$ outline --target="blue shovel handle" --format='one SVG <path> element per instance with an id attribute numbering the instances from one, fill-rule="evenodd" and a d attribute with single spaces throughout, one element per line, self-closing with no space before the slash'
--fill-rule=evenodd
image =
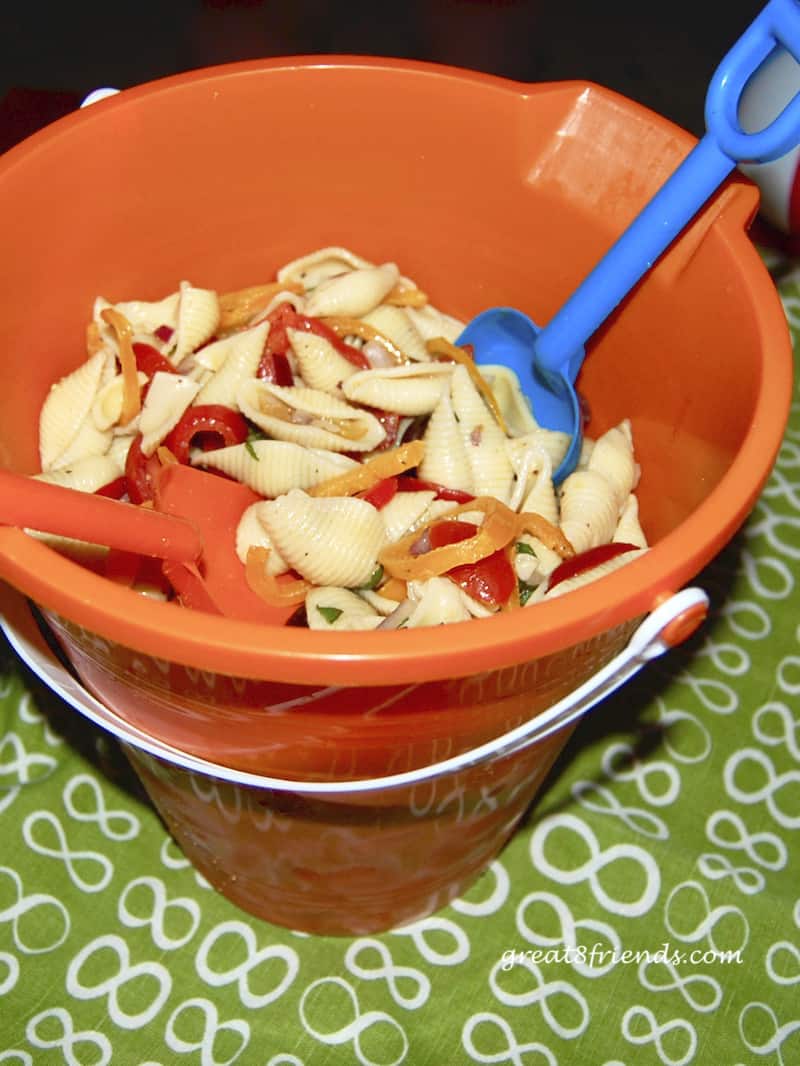
<path id="1" fill-rule="evenodd" d="M 771 0 L 724 58 L 711 81 L 706 100 L 707 133 L 546 326 L 536 339 L 537 363 L 546 370 L 563 374 L 573 382 L 584 358 L 583 345 L 663 253 L 727 177 L 738 161 L 766 162 L 785 154 L 800 142 L 800 92 L 766 128 L 756 132 L 745 132 L 738 121 L 739 103 L 746 84 L 776 49 L 785 48 L 800 64 L 800 2 L 796 0 Z"/>

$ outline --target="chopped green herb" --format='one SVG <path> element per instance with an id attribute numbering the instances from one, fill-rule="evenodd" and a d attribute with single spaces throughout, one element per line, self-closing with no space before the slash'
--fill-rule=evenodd
<path id="1" fill-rule="evenodd" d="M 327 623 L 332 625 L 342 614 L 342 610 L 339 608 L 331 606 L 324 606 L 318 605 L 317 609 Z"/>
<path id="2" fill-rule="evenodd" d="M 521 606 L 525 606 L 533 592 L 535 591 L 535 586 L 528 585 L 527 583 L 521 581 L 518 583 L 519 595 L 519 601 Z"/>
<path id="3" fill-rule="evenodd" d="M 524 554 L 534 556 L 535 553 L 531 545 L 525 542 L 517 541 L 515 546 L 517 554 Z"/>
<path id="4" fill-rule="evenodd" d="M 360 586 L 361 589 L 371 590 L 376 588 L 380 583 L 384 575 L 384 570 L 383 566 L 379 564 L 370 576 L 368 580 L 364 585 Z"/>
<path id="5" fill-rule="evenodd" d="M 266 439 L 265 434 L 256 426 L 249 423 L 247 437 L 244 443 L 249 454 L 254 460 L 259 461 L 259 457 L 253 446 L 253 442 Z"/>

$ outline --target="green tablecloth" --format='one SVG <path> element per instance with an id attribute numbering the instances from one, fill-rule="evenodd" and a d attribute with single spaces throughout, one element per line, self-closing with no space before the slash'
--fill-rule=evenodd
<path id="1" fill-rule="evenodd" d="M 581 725 L 521 830 L 468 895 L 430 919 L 386 935 L 346 939 L 305 937 L 248 917 L 215 893 L 187 864 L 139 789 L 114 741 L 33 685 L 9 649 L 0 650 L 0 1064 L 151 1064 L 274 1066 L 505 1063 L 521 1066 L 666 1066 L 800 1063 L 800 596 L 800 408 L 796 405 L 778 464 L 746 528 L 699 580 L 712 596 L 712 619 L 689 644 L 655 663 Z M 779 283 L 787 310 L 800 330 L 800 281 L 789 273 Z"/>

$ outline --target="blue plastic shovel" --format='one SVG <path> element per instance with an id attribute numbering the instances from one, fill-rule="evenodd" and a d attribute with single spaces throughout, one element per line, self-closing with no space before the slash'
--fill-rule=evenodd
<path id="1" fill-rule="evenodd" d="M 574 383 L 586 354 L 584 345 L 692 219 L 739 162 L 769 162 L 787 153 L 800 142 L 800 94 L 796 95 L 767 127 L 757 132 L 743 131 L 738 116 L 740 99 L 749 79 L 777 49 L 785 49 L 800 63 L 800 2 L 796 0 L 770 0 L 720 64 L 710 83 L 705 106 L 706 134 L 561 308 L 542 330 L 525 314 L 509 307 L 492 308 L 478 315 L 466 326 L 457 343 L 472 345 L 477 364 L 503 364 L 516 373 L 540 426 L 569 433 L 571 440 L 566 455 L 553 476 L 560 483 L 577 465 L 582 443 L 582 417 Z"/>

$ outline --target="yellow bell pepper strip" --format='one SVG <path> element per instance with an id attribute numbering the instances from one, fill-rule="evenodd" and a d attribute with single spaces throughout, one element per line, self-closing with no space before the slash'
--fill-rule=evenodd
<path id="1" fill-rule="evenodd" d="M 403 287 L 399 281 L 385 298 L 384 302 L 393 306 L 419 308 L 425 306 L 428 302 L 427 294 L 415 287 Z"/>
<path id="2" fill-rule="evenodd" d="M 224 293 L 219 296 L 220 319 L 217 330 L 222 333 L 229 333 L 245 327 L 256 314 L 266 308 L 271 300 L 280 292 L 290 292 L 301 296 L 304 291 L 302 285 L 296 282 L 273 282 Z"/>
<path id="3" fill-rule="evenodd" d="M 478 497 L 468 503 L 456 507 L 443 518 L 439 517 L 387 547 L 380 554 L 378 560 L 389 576 L 407 580 L 422 580 L 443 574 L 457 566 L 479 561 L 514 541 L 524 532 L 531 533 L 564 558 L 574 554 L 574 549 L 558 528 L 539 515 L 531 512 L 518 514 L 493 497 Z M 454 519 L 457 515 L 481 510 L 486 517 L 473 536 L 419 553 L 414 552 L 415 547 L 435 525 Z"/>
<path id="4" fill-rule="evenodd" d="M 471 354 L 471 346 L 459 347 L 443 337 L 426 340 L 426 349 L 437 359 L 456 362 L 466 368 L 474 385 L 483 398 L 504 434 L 509 435 L 508 429 L 496 399 L 490 387 L 478 369 Z"/>
<path id="5" fill-rule="evenodd" d="M 395 359 L 399 365 L 408 364 L 411 360 L 390 338 L 371 325 L 355 317 L 343 316 L 325 316 L 321 320 L 341 338 L 347 336 L 357 336 L 366 341 L 375 341 L 381 344 Z"/>
<path id="6" fill-rule="evenodd" d="M 385 598 L 393 600 L 399 603 L 405 601 L 407 594 L 407 586 L 405 582 L 395 578 L 391 578 L 377 589 L 378 594 Z"/>
<path id="7" fill-rule="evenodd" d="M 132 421 L 141 410 L 141 401 L 137 362 L 133 347 L 133 329 L 127 318 L 114 308 L 105 308 L 101 313 L 101 317 L 113 330 L 117 338 L 119 359 L 123 380 L 123 396 L 121 413 L 119 423 L 123 426 Z"/>
<path id="8" fill-rule="evenodd" d="M 258 546 L 251 546 L 247 553 L 245 571 L 246 581 L 250 588 L 258 597 L 271 606 L 280 607 L 298 606 L 303 603 L 307 594 L 313 586 L 310 582 L 300 577 L 296 578 L 270 575 L 267 571 L 267 564 L 269 556 L 269 549 Z"/>
<path id="9" fill-rule="evenodd" d="M 423 441 L 416 440 L 387 451 L 379 453 L 343 474 L 326 480 L 308 489 L 308 495 L 316 497 L 327 497 L 350 496 L 367 491 L 383 480 L 418 466 L 424 455 L 425 446 Z"/>

